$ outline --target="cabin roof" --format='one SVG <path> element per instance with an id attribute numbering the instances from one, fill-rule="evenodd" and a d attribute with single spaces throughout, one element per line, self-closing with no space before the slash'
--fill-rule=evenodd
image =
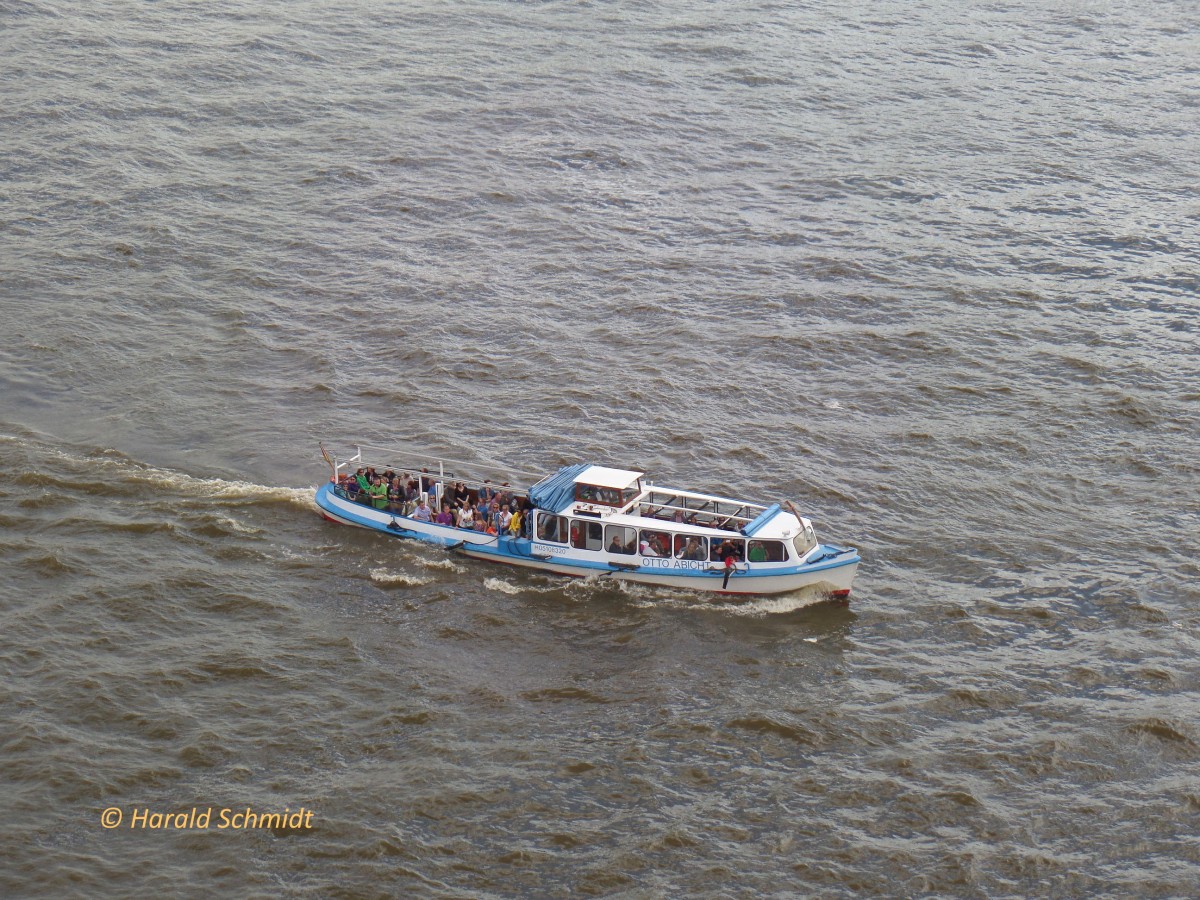
<path id="1" fill-rule="evenodd" d="M 594 465 L 591 465 L 575 476 L 574 480 L 575 484 L 588 484 L 600 487 L 623 489 L 633 485 L 645 473 L 634 471 L 617 469 Z"/>

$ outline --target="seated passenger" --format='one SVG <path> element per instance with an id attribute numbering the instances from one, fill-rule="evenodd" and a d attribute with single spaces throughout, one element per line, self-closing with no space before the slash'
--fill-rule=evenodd
<path id="1" fill-rule="evenodd" d="M 639 547 L 640 552 L 642 556 L 651 557 L 659 557 L 660 555 L 654 548 L 650 542 L 646 540 L 642 540 Z"/>
<path id="2" fill-rule="evenodd" d="M 499 516 L 499 530 L 503 532 L 507 532 L 512 518 L 512 511 L 511 506 L 501 509 Z"/>
<path id="3" fill-rule="evenodd" d="M 455 524 L 454 517 L 450 510 L 450 506 L 448 502 L 443 501 L 441 510 L 437 515 L 435 519 L 436 523 L 442 525 L 447 525 L 451 526 Z"/>
<path id="4" fill-rule="evenodd" d="M 471 504 L 468 499 L 464 504 L 459 511 L 458 518 L 458 527 L 466 529 L 473 529 L 475 517 L 475 514 Z"/>
<path id="5" fill-rule="evenodd" d="M 748 560 L 752 562 L 759 562 L 766 561 L 767 555 L 764 545 L 759 541 L 751 541 L 749 547 Z"/>
<path id="6" fill-rule="evenodd" d="M 618 554 L 624 553 L 624 549 L 618 535 L 614 533 L 612 540 L 608 548 L 608 552 Z"/>
<path id="7" fill-rule="evenodd" d="M 703 561 L 706 555 L 699 539 L 695 537 L 689 538 L 681 556 L 684 560 L 692 560 Z"/>
<path id="8" fill-rule="evenodd" d="M 425 500 L 419 500 L 417 505 L 412 515 L 413 519 L 423 522 L 431 522 L 433 518 L 430 508 Z"/>
<path id="9" fill-rule="evenodd" d="M 520 511 L 514 508 L 512 514 L 508 527 L 509 534 L 516 539 L 522 532 L 523 518 Z"/>

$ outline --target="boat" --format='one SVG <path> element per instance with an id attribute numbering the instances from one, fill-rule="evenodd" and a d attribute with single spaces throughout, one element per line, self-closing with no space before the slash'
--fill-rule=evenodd
<path id="1" fill-rule="evenodd" d="M 357 445 L 340 456 L 320 448 L 331 469 L 330 479 L 316 490 L 315 501 L 321 515 L 329 521 L 438 545 L 471 558 L 523 567 L 560 575 L 621 581 L 714 593 L 731 598 L 779 594 L 811 589 L 833 600 L 846 601 L 861 558 L 856 548 L 819 543 L 811 521 L 788 501 L 766 504 L 656 485 L 643 472 L 587 463 L 567 465 L 544 477 L 507 468 L 483 466 L 399 450 Z M 495 495 L 521 512 L 518 530 L 499 529 L 503 521 L 492 511 L 489 520 L 497 534 L 431 520 L 431 514 L 465 499 L 473 503 Z M 390 474 L 398 486 L 390 492 L 363 492 L 359 479 Z M 511 486 L 518 477 L 531 483 L 526 491 Z"/>

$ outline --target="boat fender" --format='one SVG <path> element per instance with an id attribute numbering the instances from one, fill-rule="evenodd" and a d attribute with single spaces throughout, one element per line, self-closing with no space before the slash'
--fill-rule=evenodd
<path id="1" fill-rule="evenodd" d="M 404 530 L 402 526 L 398 523 L 394 516 L 386 527 L 390 530 L 396 531 L 400 531 Z"/>
<path id="2" fill-rule="evenodd" d="M 467 542 L 464 540 L 460 540 L 452 544 L 447 545 L 447 550 L 452 551 L 456 550 L 463 546 Z"/>

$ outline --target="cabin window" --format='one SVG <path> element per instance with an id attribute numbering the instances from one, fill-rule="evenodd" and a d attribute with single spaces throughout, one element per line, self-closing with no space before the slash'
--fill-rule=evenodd
<path id="1" fill-rule="evenodd" d="M 605 545 L 608 552 L 631 555 L 636 552 L 636 530 L 630 527 L 609 525 L 605 529 Z"/>
<path id="2" fill-rule="evenodd" d="M 571 546 L 577 549 L 583 549 L 593 551 L 600 551 L 604 549 L 604 542 L 603 525 L 598 522 L 576 519 L 571 521 L 570 538 Z"/>
<path id="3" fill-rule="evenodd" d="M 805 525 L 802 532 L 793 538 L 793 543 L 799 558 L 805 557 L 817 544 L 815 533 L 811 525 Z"/>
<path id="4" fill-rule="evenodd" d="M 639 553 L 644 556 L 669 558 L 671 554 L 672 539 L 668 532 L 644 529 L 640 531 Z"/>
<path id="5" fill-rule="evenodd" d="M 618 507 L 623 505 L 622 494 L 619 489 L 586 484 L 576 484 L 576 500 L 584 503 L 605 505 Z"/>
<path id="6" fill-rule="evenodd" d="M 590 504 L 611 506 L 617 508 L 623 507 L 634 499 L 640 493 L 636 487 L 629 487 L 622 489 L 585 484 L 576 484 L 575 493 L 575 499 L 579 502 Z"/>
<path id="7" fill-rule="evenodd" d="M 539 512 L 537 516 L 537 527 L 536 531 L 538 540 L 559 543 L 565 543 L 567 538 L 567 521 L 565 517 Z"/>
<path id="8" fill-rule="evenodd" d="M 728 538 L 719 541 L 714 539 L 711 544 L 711 550 L 710 559 L 715 562 L 723 562 L 726 558 L 731 557 L 740 562 L 745 560 L 745 540 Z"/>
<path id="9" fill-rule="evenodd" d="M 675 535 L 674 542 L 674 556 L 678 559 L 704 561 L 708 559 L 708 538 L 701 536 Z"/>
<path id="10" fill-rule="evenodd" d="M 750 540 L 748 546 L 748 562 L 782 562 L 788 558 L 784 542 L 771 540 Z"/>

